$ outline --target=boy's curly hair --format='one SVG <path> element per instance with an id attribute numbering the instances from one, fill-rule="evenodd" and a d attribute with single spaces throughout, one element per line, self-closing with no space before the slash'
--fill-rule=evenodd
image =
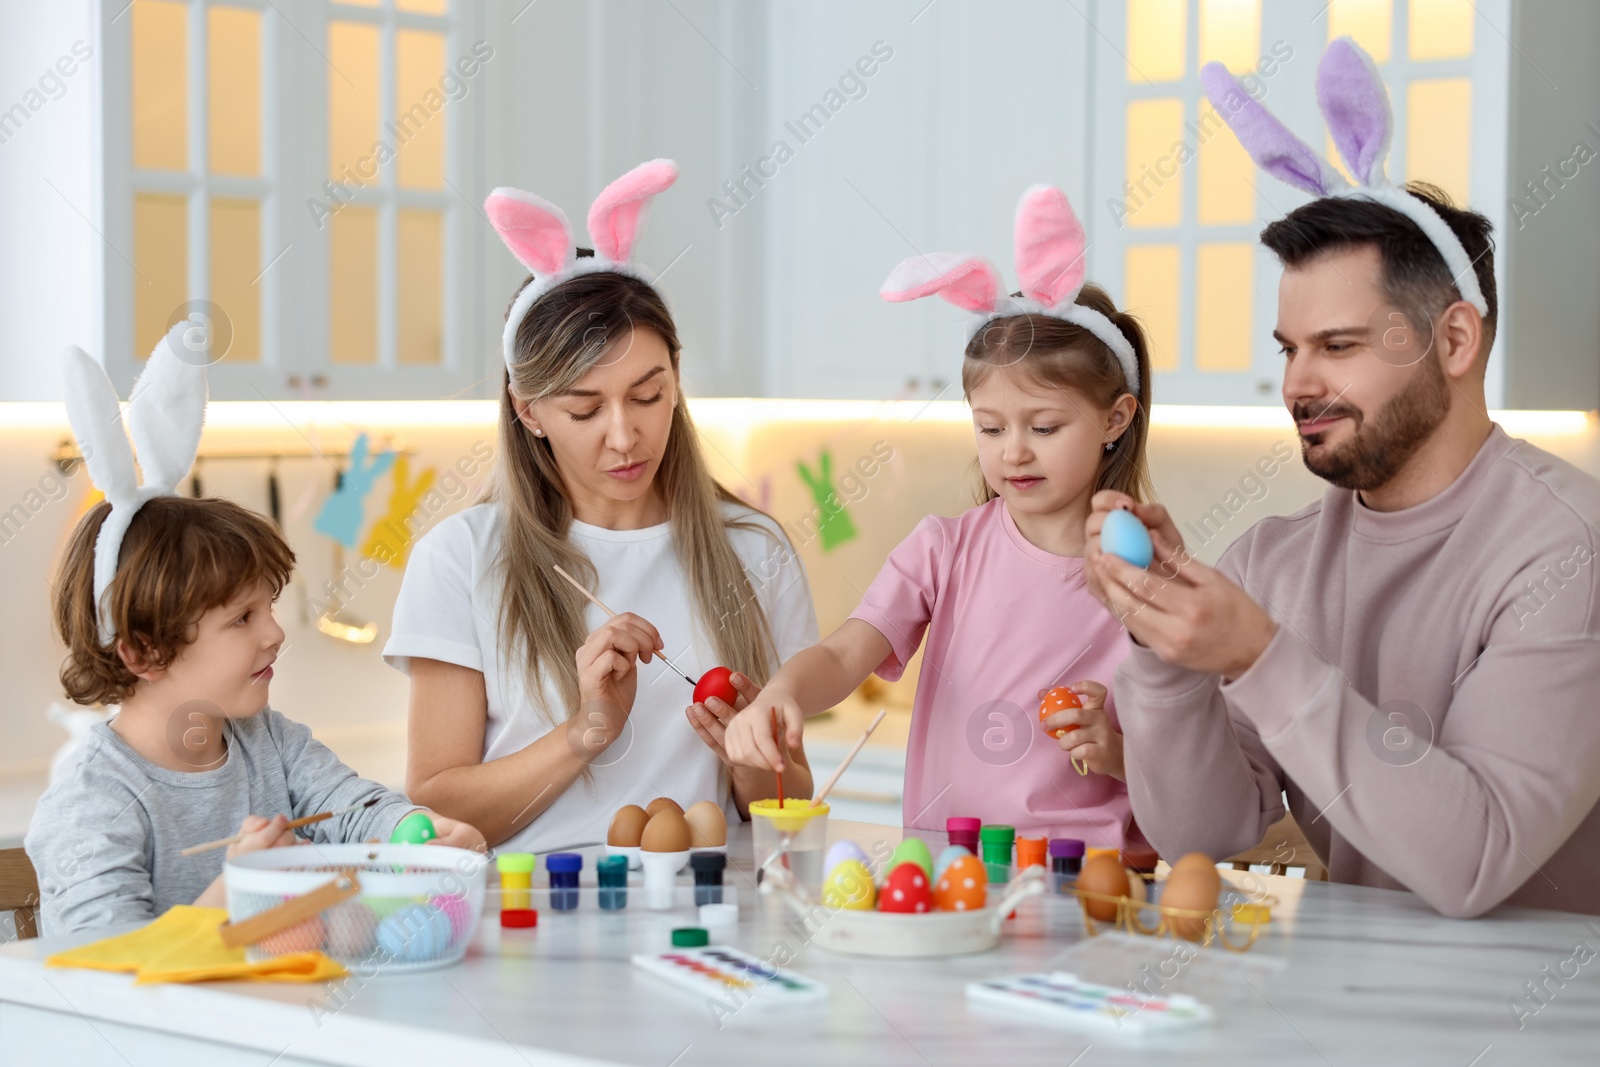
<path id="1" fill-rule="evenodd" d="M 87 511 L 72 533 L 54 581 L 54 623 L 68 653 L 59 673 L 66 694 L 78 704 L 118 704 L 132 693 L 138 679 L 123 661 L 116 644 L 123 642 L 154 667 L 165 667 L 195 638 L 194 627 L 206 610 L 227 603 L 261 580 L 271 583 L 275 595 L 289 582 L 295 555 L 270 519 L 224 499 L 168 496 L 148 500 L 133 518 L 121 547 L 117 571 L 105 595 L 105 606 L 116 636 L 110 645 L 101 643 L 93 595 L 95 542 L 111 507 L 104 501 Z"/>

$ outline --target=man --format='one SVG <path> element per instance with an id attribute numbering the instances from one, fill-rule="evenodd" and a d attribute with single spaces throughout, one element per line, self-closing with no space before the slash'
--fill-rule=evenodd
<path id="1" fill-rule="evenodd" d="M 1409 216 L 1373 199 L 1329 194 L 1265 228 L 1261 238 L 1283 263 L 1277 330 L 1285 359 L 1282 396 L 1296 421 L 1306 467 L 1331 484 L 1321 501 L 1291 516 L 1265 519 L 1244 534 L 1212 569 L 1191 559 L 1167 510 L 1103 491 L 1088 524 L 1090 588 L 1124 620 L 1136 646 L 1115 677 L 1133 808 L 1140 826 L 1164 857 L 1195 850 L 1220 858 L 1255 846 L 1287 806 L 1334 880 L 1413 891 L 1446 916 L 1477 916 L 1503 902 L 1600 914 L 1600 619 L 1595 555 L 1600 483 L 1556 457 L 1506 435 L 1486 414 L 1484 379 L 1497 316 L 1490 225 L 1480 214 L 1454 208 L 1439 191 L 1413 183 L 1407 190 L 1438 213 L 1470 258 L 1482 299 L 1465 299 L 1439 248 Z M 1128 507 L 1151 529 L 1157 561 L 1147 572 L 1099 551 L 1098 532 L 1107 511 Z"/>

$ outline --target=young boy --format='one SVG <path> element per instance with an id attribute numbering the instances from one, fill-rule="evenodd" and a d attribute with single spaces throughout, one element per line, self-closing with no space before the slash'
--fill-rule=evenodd
<path id="1" fill-rule="evenodd" d="M 268 688 L 285 634 L 273 618 L 272 603 L 290 578 L 295 556 L 274 526 L 263 517 L 227 500 L 158 496 L 140 506 L 126 532 L 102 607 L 116 636 L 108 645 L 101 640 L 94 594 L 95 545 L 111 506 L 102 502 L 87 513 L 74 532 L 55 581 L 54 623 L 69 652 L 60 673 L 66 693 L 78 703 L 121 704 L 110 724 L 97 725 L 69 773 L 42 796 L 24 844 L 40 879 L 42 931 L 48 935 L 153 918 L 178 903 L 225 907 L 224 857 L 296 842 L 288 819 L 377 802 L 299 831 L 319 843 L 387 840 L 397 822 L 415 808 L 405 796 L 359 777 L 303 727 L 268 707 Z M 484 837 L 469 825 L 432 814 L 440 844 L 483 850 Z M 242 832 L 238 844 L 184 858 L 181 848 Z"/>

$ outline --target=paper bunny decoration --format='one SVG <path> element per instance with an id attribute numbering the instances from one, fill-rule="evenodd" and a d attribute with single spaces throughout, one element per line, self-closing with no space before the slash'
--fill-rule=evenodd
<path id="1" fill-rule="evenodd" d="M 1221 64 L 1213 61 L 1202 68 L 1200 78 L 1209 100 L 1259 167 L 1281 181 L 1319 197 L 1357 197 L 1371 200 L 1401 213 L 1415 223 L 1439 251 L 1463 299 L 1474 305 L 1483 316 L 1489 312 L 1472 261 L 1459 239 L 1431 205 L 1389 181 L 1384 170 L 1394 128 L 1389 93 L 1371 57 L 1348 36 L 1331 41 L 1319 62 L 1316 83 L 1317 100 L 1332 139 L 1357 184 L 1353 186 L 1326 160 L 1247 93 L 1238 80 Z"/>
<path id="2" fill-rule="evenodd" d="M 535 278 L 520 292 L 509 313 L 503 331 L 503 355 L 508 368 L 515 364 L 515 337 L 523 318 L 539 297 L 561 282 L 582 274 L 605 271 L 628 275 L 647 282 L 651 281 L 630 259 L 652 198 L 675 183 L 679 170 L 673 160 L 657 159 L 641 164 L 608 185 L 590 207 L 587 224 L 596 255 L 577 259 L 571 226 L 561 209 L 531 193 L 508 187 L 496 187 L 485 201 L 485 212 L 506 246 Z"/>
<path id="3" fill-rule="evenodd" d="M 899 302 L 935 295 L 973 314 L 966 333 L 969 341 L 989 320 L 1025 314 L 1036 314 L 1067 320 L 1088 330 L 1109 347 L 1122 367 L 1129 392 L 1137 395 L 1141 386 L 1138 362 L 1131 343 L 1109 318 L 1096 310 L 1075 303 L 1085 281 L 1086 234 L 1064 193 L 1053 186 L 1035 185 L 1024 193 L 1017 208 L 1014 231 L 1014 254 L 1023 298 L 1008 297 L 997 269 L 984 256 L 944 252 L 904 259 L 890 274 L 879 292 L 886 301 Z"/>
<path id="4" fill-rule="evenodd" d="M 385 516 L 373 525 L 362 551 L 364 556 L 398 569 L 404 568 L 413 536 L 412 517 L 418 513 L 423 498 L 432 487 L 436 474 L 435 468 L 424 469 L 413 482 L 409 477 L 409 462 L 406 456 L 400 455 L 394 459 L 393 483 Z"/>
<path id="5" fill-rule="evenodd" d="M 103 601 L 115 574 L 122 542 L 137 511 L 151 498 L 172 495 L 196 459 L 207 405 L 206 360 L 198 353 L 194 338 L 210 336 L 201 322 L 186 320 L 174 326 L 155 347 L 133 390 L 127 407 L 132 444 L 124 430 L 117 392 L 102 367 L 80 348 L 71 345 L 64 352 L 67 415 L 91 480 L 112 506 L 96 537 L 93 592 L 101 641 L 108 645 L 116 636 Z M 135 446 L 143 479 L 142 484 L 135 466 Z"/>
<path id="6" fill-rule="evenodd" d="M 849 513 L 834 489 L 832 455 L 825 448 L 820 455 L 818 472 L 813 473 L 804 461 L 796 461 L 797 472 L 810 490 L 820 513 L 819 531 L 821 535 L 823 551 L 828 551 L 856 537 L 857 531 Z"/>
<path id="7" fill-rule="evenodd" d="M 341 472 L 336 490 L 324 504 L 313 524 L 315 530 L 350 548 L 355 547 L 363 516 L 363 502 L 377 478 L 384 474 L 395 461 L 395 454 L 389 451 L 381 452 L 367 463 L 369 444 L 367 433 L 361 432 L 353 444 L 347 468 Z"/>

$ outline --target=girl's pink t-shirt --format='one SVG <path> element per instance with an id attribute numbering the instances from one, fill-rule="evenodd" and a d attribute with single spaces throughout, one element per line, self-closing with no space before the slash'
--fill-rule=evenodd
<path id="1" fill-rule="evenodd" d="M 1081 558 L 1055 556 L 1027 542 L 998 498 L 954 518 L 929 516 L 893 551 L 852 616 L 878 628 L 893 648 L 875 673 L 893 682 L 927 635 L 909 738 L 903 805 L 905 827 L 944 831 L 946 817 L 966 816 L 1013 826 L 1024 836 L 1078 837 L 1092 847 L 1144 843 L 1132 822 L 1126 784 L 1101 774 L 1078 775 L 1068 756 L 1040 727 L 1038 709 L 1045 690 L 1087 679 L 1110 686 L 1115 668 L 1130 652 L 1126 630 L 1086 589 Z M 1108 694 L 1107 709 L 1113 726 L 1117 724 L 1114 700 Z"/>

